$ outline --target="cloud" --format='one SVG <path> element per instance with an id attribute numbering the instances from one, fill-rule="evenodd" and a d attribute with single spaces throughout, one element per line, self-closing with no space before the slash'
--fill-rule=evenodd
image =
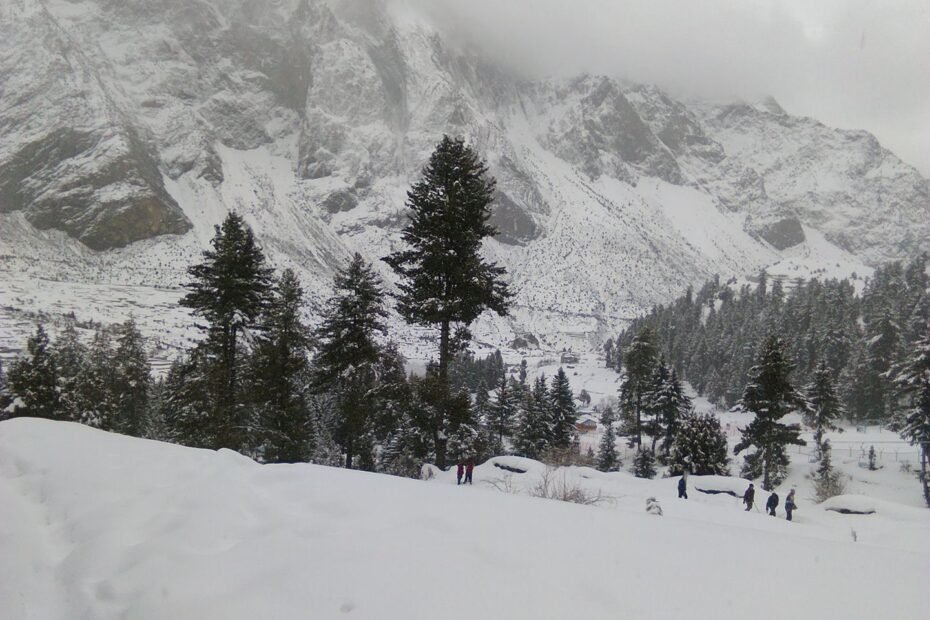
<path id="1" fill-rule="evenodd" d="M 427 15 L 454 43 L 476 51 L 528 77 L 561 76 L 590 72 L 659 85 L 680 96 L 753 101 L 767 95 L 773 95 L 789 113 L 812 116 L 830 125 L 871 130 L 887 146 L 930 177 L 930 70 L 930 4 L 923 0 L 701 0 L 394 0 Z"/>

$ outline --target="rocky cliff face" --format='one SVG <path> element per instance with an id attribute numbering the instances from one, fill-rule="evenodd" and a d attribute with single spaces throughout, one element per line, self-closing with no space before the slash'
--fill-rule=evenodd
<path id="1" fill-rule="evenodd" d="M 14 267 L 41 272 L 53 263 L 65 279 L 176 286 L 226 210 L 244 212 L 276 263 L 298 268 L 311 291 L 324 292 L 332 270 L 351 251 L 360 250 L 374 260 L 396 247 L 404 220 L 404 193 L 443 133 L 465 135 L 486 158 L 498 182 L 496 222 L 501 233 L 486 251 L 509 267 L 517 297 L 513 330 L 592 329 L 615 322 L 714 273 L 744 273 L 778 261 L 782 252 L 805 244 L 805 227 L 816 229 L 837 245 L 873 263 L 927 249 L 927 181 L 864 133 L 839 131 L 786 115 L 776 105 L 708 107 L 680 102 L 657 89 L 594 76 L 529 84 L 447 46 L 442 35 L 418 18 L 369 1 L 279 0 L 265 3 L 237 0 L 0 0 L 0 250 Z M 38 230 L 59 230 L 84 246 L 40 234 Z"/>

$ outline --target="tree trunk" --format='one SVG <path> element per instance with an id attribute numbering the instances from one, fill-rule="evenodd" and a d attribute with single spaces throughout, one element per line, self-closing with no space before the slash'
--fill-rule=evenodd
<path id="1" fill-rule="evenodd" d="M 440 335 L 439 370 L 439 376 L 444 385 L 446 383 L 448 374 L 449 355 L 450 323 L 447 319 L 441 322 Z"/>

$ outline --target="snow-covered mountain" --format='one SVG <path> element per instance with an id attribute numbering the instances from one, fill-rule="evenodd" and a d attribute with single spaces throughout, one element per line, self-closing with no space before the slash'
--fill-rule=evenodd
<path id="1" fill-rule="evenodd" d="M 131 310 L 145 318 L 184 323 L 183 313 L 164 312 L 226 211 L 238 210 L 255 229 L 275 266 L 296 268 L 314 300 L 327 294 L 333 270 L 354 250 L 376 261 L 398 244 L 406 191 L 443 133 L 465 135 L 488 162 L 499 183 L 495 219 L 501 233 L 485 250 L 508 267 L 516 295 L 512 319 L 483 321 L 476 332 L 485 341 L 505 343 L 518 333 L 556 334 L 554 343 L 590 339 L 713 274 L 743 275 L 790 260 L 814 268 L 825 260 L 855 268 L 927 249 L 928 182 L 863 132 L 841 131 L 785 114 L 777 104 L 715 106 L 679 101 L 658 89 L 595 76 L 529 83 L 451 45 L 431 24 L 399 5 L 363 0 L 277 0 L 259 3 L 242 0 L 0 0 L 0 269 L 4 283 L 0 326 L 19 325 L 29 311 L 75 312 L 82 318 L 116 318 Z"/>

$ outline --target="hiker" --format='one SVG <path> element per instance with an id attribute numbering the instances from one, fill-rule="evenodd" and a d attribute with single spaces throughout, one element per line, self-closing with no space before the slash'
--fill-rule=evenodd
<path id="1" fill-rule="evenodd" d="M 754 487 L 753 483 L 750 483 L 748 488 L 745 492 L 743 496 L 743 502 L 745 503 L 746 507 L 745 511 L 749 511 L 753 508 L 754 494 Z"/>
<path id="2" fill-rule="evenodd" d="M 766 509 L 768 513 L 772 516 L 776 516 L 776 509 L 779 503 L 779 496 L 773 491 L 769 497 L 766 504 Z"/>
<path id="3" fill-rule="evenodd" d="M 797 508 L 795 501 L 795 489 L 791 489 L 791 490 L 786 498 L 785 508 L 787 516 L 786 518 L 788 521 L 792 521 L 792 511 Z"/>
<path id="4" fill-rule="evenodd" d="M 464 466 L 462 462 L 458 462 L 457 467 L 457 484 L 460 485 L 462 484 L 462 480 L 464 472 Z"/>
<path id="5" fill-rule="evenodd" d="M 466 466 L 465 475 L 465 482 L 468 484 L 472 484 L 472 478 L 474 466 L 474 458 L 470 457 L 467 462 Z"/>
<path id="6" fill-rule="evenodd" d="M 687 492 L 687 488 L 685 475 L 682 475 L 678 483 L 678 497 L 681 498 L 688 499 Z"/>

